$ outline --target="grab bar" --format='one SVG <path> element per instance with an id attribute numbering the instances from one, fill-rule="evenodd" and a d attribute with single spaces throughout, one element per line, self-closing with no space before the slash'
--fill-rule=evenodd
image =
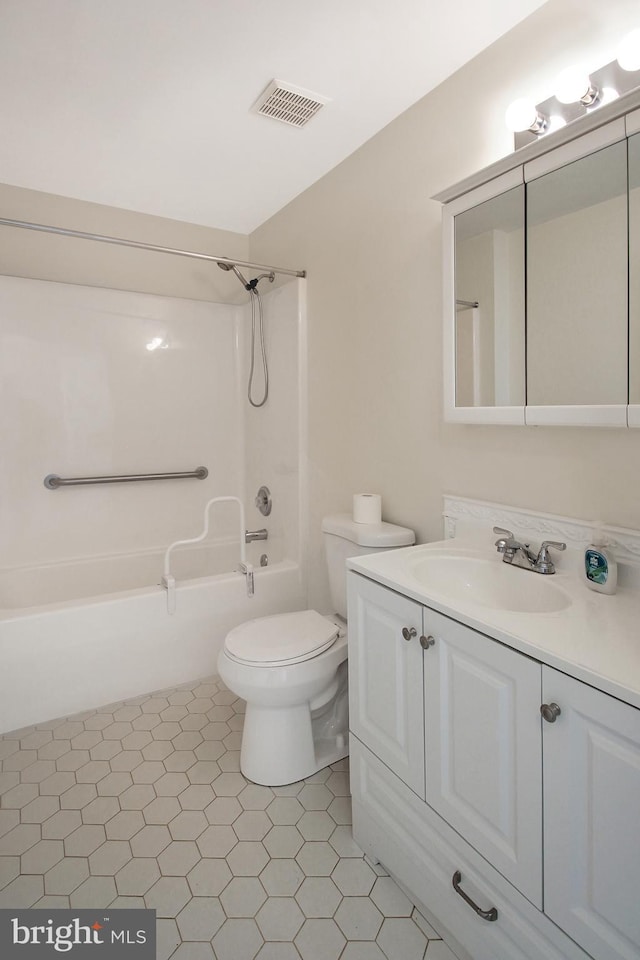
<path id="1" fill-rule="evenodd" d="M 223 502 L 234 502 L 238 504 L 240 529 L 240 562 L 238 570 L 246 577 L 247 596 L 252 597 L 254 592 L 253 566 L 246 559 L 245 534 L 246 536 L 244 504 L 237 496 L 220 496 L 210 499 L 206 504 L 204 510 L 204 528 L 202 533 L 197 537 L 175 541 L 167 548 L 164 558 L 164 571 L 160 584 L 167 592 L 167 610 L 168 614 L 174 614 L 176 608 L 175 585 L 175 577 L 171 574 L 170 561 L 171 553 L 175 547 L 201 542 L 208 536 L 210 508 L 213 504 Z"/>
<path id="2" fill-rule="evenodd" d="M 62 486 L 85 485 L 139 481 L 191 478 L 204 479 L 208 476 L 208 468 L 199 465 L 194 471 L 184 472 L 175 472 L 148 474 L 105 476 L 100 477 L 62 478 L 53 474 L 47 475 L 44 480 L 44 484 L 47 489 L 54 490 Z"/>

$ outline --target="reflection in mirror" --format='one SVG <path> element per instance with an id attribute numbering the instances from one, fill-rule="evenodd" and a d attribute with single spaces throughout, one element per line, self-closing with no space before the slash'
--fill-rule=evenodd
<path id="1" fill-rule="evenodd" d="M 629 189 L 629 404 L 640 404 L 640 134 L 636 134 L 628 139 Z"/>
<path id="2" fill-rule="evenodd" d="M 627 187 L 626 142 L 619 142 L 538 178 L 527 185 L 527 405 L 627 404 Z"/>
<path id="3" fill-rule="evenodd" d="M 456 306 L 455 329 L 455 388 L 456 406 L 523 406 L 524 397 L 524 186 L 519 186 L 455 216 L 455 290 Z"/>

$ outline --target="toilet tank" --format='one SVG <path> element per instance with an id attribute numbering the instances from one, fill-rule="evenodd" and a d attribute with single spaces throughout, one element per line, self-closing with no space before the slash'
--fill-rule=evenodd
<path id="1" fill-rule="evenodd" d="M 346 559 L 409 545 L 415 543 L 415 533 L 408 528 L 385 522 L 375 523 L 359 523 L 354 521 L 350 514 L 336 514 L 325 517 L 322 523 L 323 534 L 333 612 L 337 613 L 346 619 L 347 613 L 346 582 Z"/>

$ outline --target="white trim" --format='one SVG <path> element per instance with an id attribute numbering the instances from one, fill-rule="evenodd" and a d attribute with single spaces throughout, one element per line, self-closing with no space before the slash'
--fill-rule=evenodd
<path id="1" fill-rule="evenodd" d="M 640 109 L 634 111 L 626 116 L 625 121 L 626 133 L 628 137 L 636 133 L 640 132 Z"/>
<path id="2" fill-rule="evenodd" d="M 482 185 L 444 206 L 451 215 L 455 216 L 495 197 L 501 195 L 508 190 L 523 184 L 523 168 L 520 166 Z"/>
<path id="3" fill-rule="evenodd" d="M 608 427 L 627 427 L 627 408 L 625 404 L 611 404 L 609 405 L 526 405 L 524 419 L 526 425 L 539 426 L 585 426 Z"/>
<path id="4" fill-rule="evenodd" d="M 636 428 L 640 427 L 640 404 L 630 404 L 627 408 L 627 425 L 631 428 Z"/>
<path id="5" fill-rule="evenodd" d="M 459 407 L 453 406 L 445 410 L 445 421 L 448 422 L 473 424 L 478 423 L 482 424 L 525 425 L 525 406 L 499 407 L 490 407 L 486 406 L 474 407 Z"/>
<path id="6" fill-rule="evenodd" d="M 524 182 L 529 182 L 543 175 L 593 153 L 607 146 L 626 139 L 624 118 L 619 118 L 610 123 L 553 150 L 543 156 L 524 164 Z"/>

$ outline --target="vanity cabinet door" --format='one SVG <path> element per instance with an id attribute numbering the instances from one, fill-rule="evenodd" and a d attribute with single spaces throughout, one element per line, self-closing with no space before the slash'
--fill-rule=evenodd
<path id="1" fill-rule="evenodd" d="M 421 605 L 350 571 L 348 580 L 350 731 L 419 796 L 424 800 L 424 764 L 422 650 L 418 639 L 421 634 L 422 618 Z"/>
<path id="2" fill-rule="evenodd" d="M 561 711 L 553 723 L 543 723 L 544 773 L 544 859 L 545 913 L 597 960 L 638 960 L 640 950 L 640 711 L 550 668 L 543 667 L 543 695 L 545 704 L 556 703 Z"/>
<path id="3" fill-rule="evenodd" d="M 426 759 L 426 800 L 456 830 L 538 908 L 542 910 L 542 871 L 541 720 L 540 716 L 541 664 L 425 607 L 423 632 L 435 640 L 424 655 Z"/>

